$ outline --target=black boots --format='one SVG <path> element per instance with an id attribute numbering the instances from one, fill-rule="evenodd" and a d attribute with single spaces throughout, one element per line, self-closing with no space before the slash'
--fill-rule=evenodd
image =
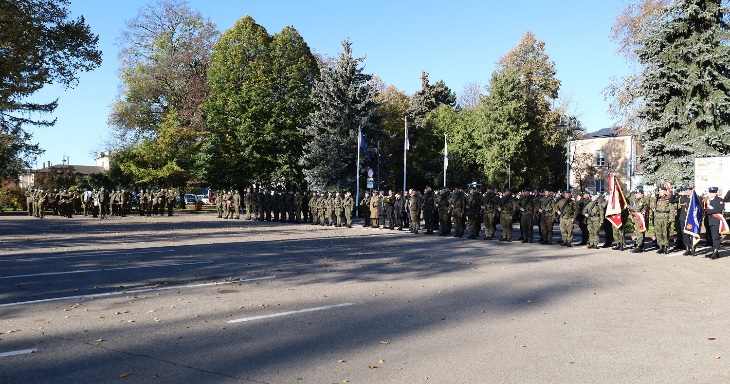
<path id="1" fill-rule="evenodd" d="M 631 252 L 632 253 L 642 253 L 644 249 L 643 248 L 642 246 L 637 246 L 639 247 L 635 247 Z"/>
<path id="2" fill-rule="evenodd" d="M 714 249 L 714 250 L 710 257 L 713 260 L 715 260 L 719 258 L 719 249 Z"/>

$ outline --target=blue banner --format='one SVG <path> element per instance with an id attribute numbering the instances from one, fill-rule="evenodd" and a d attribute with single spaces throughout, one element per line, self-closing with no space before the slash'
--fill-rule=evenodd
<path id="1" fill-rule="evenodd" d="M 684 233 L 692 236 L 693 246 L 697 244 L 700 239 L 701 221 L 703 217 L 703 206 L 698 197 L 695 191 L 693 191 L 688 209 L 686 220 L 684 224 Z"/>

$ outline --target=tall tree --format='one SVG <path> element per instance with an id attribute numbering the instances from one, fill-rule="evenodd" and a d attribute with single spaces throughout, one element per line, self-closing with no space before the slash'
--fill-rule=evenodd
<path id="1" fill-rule="evenodd" d="M 403 171 L 403 164 L 404 118 L 410 105 L 410 97 L 404 92 L 390 85 L 380 91 L 377 98 L 378 106 L 378 114 L 382 123 L 382 134 L 375 137 L 366 136 L 372 161 L 367 165 L 377 170 L 378 159 L 374 156 L 379 156 L 380 171 L 380 184 L 385 188 L 398 190 L 402 189 Z"/>
<path id="2" fill-rule="evenodd" d="M 210 185 L 218 187 L 242 186 L 254 183 L 261 185 L 283 184 L 289 187 L 302 182 L 301 169 L 298 162 L 302 153 L 303 137 L 300 131 L 305 125 L 312 109 L 311 89 L 319 74 L 316 60 L 308 46 L 293 27 L 287 27 L 273 37 L 249 15 L 236 22 L 231 29 L 225 31 L 214 47 L 211 66 L 208 75 L 212 95 L 205 105 L 206 119 L 210 132 L 205 142 L 201 158 L 205 176 Z"/>
<path id="3" fill-rule="evenodd" d="M 517 68 L 509 66 L 493 73 L 488 88 L 488 94 L 470 115 L 468 125 L 478 132 L 475 142 L 477 148 L 474 152 L 478 163 L 482 166 L 485 181 L 489 184 L 498 187 L 506 187 L 511 184 L 516 185 L 524 184 L 528 176 L 523 173 L 528 164 L 526 160 L 526 152 L 539 150 L 535 147 L 529 148 L 526 142 L 531 133 L 529 125 L 528 112 L 529 104 Z"/>
<path id="4" fill-rule="evenodd" d="M 354 189 L 358 147 L 357 142 L 358 126 L 368 136 L 378 135 L 381 128 L 378 119 L 377 87 L 373 82 L 373 75 L 363 73 L 362 63 L 364 58 L 353 58 L 352 45 L 349 39 L 342 42 L 343 51 L 334 63 L 324 65 L 321 69 L 321 77 L 313 89 L 313 100 L 316 108 L 311 115 L 309 125 L 303 130 L 308 140 L 304 148 L 302 163 L 306 180 L 310 187 L 316 189 L 339 188 Z"/>
<path id="5" fill-rule="evenodd" d="M 0 0 L 0 178 L 16 178 L 23 168 L 27 168 L 43 150 L 38 145 L 31 142 L 33 136 L 25 130 L 26 126 L 50 127 L 54 125 L 56 120 L 36 119 L 34 115 L 51 113 L 57 108 L 57 100 L 45 104 L 26 101 L 28 97 L 34 94 L 47 84 L 58 83 L 66 87 L 74 87 L 78 81 L 78 73 L 94 70 L 102 63 L 101 52 L 97 49 L 98 37 L 91 32 L 83 17 L 69 19 L 68 0 Z"/>
<path id="6" fill-rule="evenodd" d="M 119 129 L 114 133 L 119 143 L 117 151 L 128 148 L 138 155 L 121 158 L 120 168 L 132 175 L 135 183 L 182 187 L 189 181 L 196 178 L 196 159 L 205 130 L 202 117 L 202 105 L 209 95 L 206 72 L 209 66 L 212 47 L 218 35 L 215 25 L 200 14 L 191 10 L 184 1 L 167 0 L 148 5 L 141 10 L 138 16 L 128 22 L 120 40 L 122 48 L 120 52 L 122 89 L 110 115 L 110 122 Z"/>
<path id="7" fill-rule="evenodd" d="M 528 31 L 523 36 L 518 45 L 499 60 L 489 88 L 490 93 L 487 97 L 488 112 L 497 114 L 485 128 L 494 132 L 486 132 L 484 136 L 496 135 L 504 154 L 490 153 L 490 157 L 505 158 L 520 187 L 556 185 L 558 180 L 565 177 L 563 165 L 566 158 L 564 146 L 567 139 L 567 131 L 558 127 L 560 112 L 552 108 L 552 101 L 557 98 L 560 82 L 556 75 L 555 63 L 551 60 L 545 50 L 545 43 L 536 39 L 533 33 Z M 505 109 L 510 105 L 520 108 L 518 110 Z M 490 161 L 485 157 L 481 157 L 486 161 Z"/>
<path id="8" fill-rule="evenodd" d="M 414 94 L 411 99 L 411 105 L 408 112 L 409 121 L 414 128 L 414 142 L 417 142 L 417 132 L 418 128 L 423 126 L 423 121 L 428 113 L 442 105 L 446 105 L 452 107 L 456 107 L 456 95 L 445 84 L 442 79 L 434 84 L 430 84 L 429 79 L 429 74 L 423 70 L 421 77 L 422 85 L 421 89 Z"/>
<path id="9" fill-rule="evenodd" d="M 436 136 L 434 132 L 426 131 L 435 127 L 436 125 L 425 126 L 424 122 L 428 114 L 443 105 L 453 109 L 456 107 L 456 96 L 442 80 L 430 85 L 429 74 L 424 71 L 421 76 L 422 86 L 411 98 L 411 103 L 408 113 L 408 120 L 409 142 L 412 150 L 408 159 L 408 184 L 420 189 L 435 182 L 439 178 L 434 178 L 434 174 L 439 168 L 433 170 L 432 165 L 434 158 L 439 158 L 440 146 L 433 146 L 433 140 Z"/>
<path id="10" fill-rule="evenodd" d="M 678 0 L 640 0 L 634 3 L 629 3 L 617 17 L 612 29 L 611 38 L 618 43 L 618 53 L 624 56 L 630 65 L 631 71 L 626 76 L 612 78 L 604 91 L 606 98 L 610 99 L 609 114 L 617 120 L 618 125 L 613 128 L 618 132 L 632 134 L 639 130 L 641 123 L 640 112 L 644 101 L 639 94 L 639 89 L 644 77 L 650 73 L 651 67 L 638 63 L 637 49 L 641 46 L 643 40 L 655 33 L 662 16 L 662 10 Z"/>
<path id="11" fill-rule="evenodd" d="M 663 9 L 656 31 L 642 39 L 636 53 L 641 63 L 651 69 L 643 79 L 638 94 L 645 100 L 640 115 L 644 118 L 641 135 L 645 152 L 640 158 L 645 167 L 645 179 L 649 182 L 660 183 L 665 179 L 688 181 L 693 179 L 694 157 L 700 156 L 730 155 L 730 47 L 727 43 L 730 39 L 729 10 L 722 0 L 684 0 Z"/>

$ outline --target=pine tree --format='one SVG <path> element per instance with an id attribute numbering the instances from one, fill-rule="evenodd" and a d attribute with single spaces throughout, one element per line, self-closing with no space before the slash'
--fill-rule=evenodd
<path id="1" fill-rule="evenodd" d="M 320 80 L 316 82 L 312 94 L 315 110 L 310 116 L 309 125 L 303 130 L 307 140 L 301 162 L 304 168 L 305 178 L 310 188 L 320 190 L 332 188 L 343 189 L 351 189 L 355 187 L 356 162 L 358 149 L 357 142 L 358 127 L 362 127 L 363 133 L 367 136 L 375 135 L 380 131 L 377 113 L 377 89 L 373 83 L 373 75 L 364 74 L 361 65 L 365 58 L 353 58 L 351 43 L 349 39 L 342 42 L 343 51 L 335 62 L 322 64 Z"/>
<path id="2" fill-rule="evenodd" d="M 645 168 L 644 181 L 658 183 L 666 179 L 688 182 L 693 179 L 694 158 L 700 156 L 730 155 L 730 48 L 727 43 L 730 39 L 730 31 L 728 25 L 728 10 L 721 0 L 684 0 L 665 8 L 656 31 L 643 39 L 637 52 L 640 63 L 649 67 L 639 89 L 639 95 L 645 99 L 640 115 L 644 123 L 640 131 L 645 153 L 639 158 Z"/>

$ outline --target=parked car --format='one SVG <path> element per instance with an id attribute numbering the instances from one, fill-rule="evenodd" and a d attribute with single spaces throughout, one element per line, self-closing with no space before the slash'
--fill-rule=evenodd
<path id="1" fill-rule="evenodd" d="M 196 195 L 197 200 L 201 202 L 205 205 L 209 205 L 211 203 L 206 195 Z"/>
<path id="2" fill-rule="evenodd" d="M 187 204 L 194 204 L 198 201 L 195 194 L 185 194 L 184 196 L 186 205 Z"/>

